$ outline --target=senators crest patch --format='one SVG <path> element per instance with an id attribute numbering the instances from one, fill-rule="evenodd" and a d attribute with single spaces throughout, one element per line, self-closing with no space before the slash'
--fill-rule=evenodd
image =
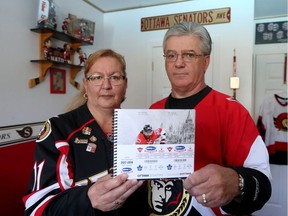
<path id="1" fill-rule="evenodd" d="M 36 141 L 40 141 L 39 142 L 44 140 L 50 135 L 51 131 L 51 125 L 49 120 L 48 119 L 45 123 L 43 128 L 42 128 L 38 137 L 38 140 Z"/>
<path id="2" fill-rule="evenodd" d="M 274 117 L 274 124 L 276 128 L 280 131 L 287 132 L 288 122 L 288 113 L 283 113 L 281 114 L 276 117 Z"/>

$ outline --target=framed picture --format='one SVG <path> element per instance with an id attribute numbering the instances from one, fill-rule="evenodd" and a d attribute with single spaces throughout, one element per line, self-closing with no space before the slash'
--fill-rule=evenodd
<path id="1" fill-rule="evenodd" d="M 50 71 L 50 93 L 59 94 L 65 94 L 66 92 L 66 71 L 62 69 L 55 68 L 51 68 Z"/>
<path id="2" fill-rule="evenodd" d="M 288 41 L 288 22 L 286 21 L 278 21 L 280 22 L 276 22 L 260 23 L 256 24 L 255 44 L 264 44 L 283 43 L 287 43 Z"/>

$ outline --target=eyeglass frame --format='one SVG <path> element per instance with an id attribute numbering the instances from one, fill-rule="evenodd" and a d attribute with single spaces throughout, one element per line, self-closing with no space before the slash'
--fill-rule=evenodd
<path id="1" fill-rule="evenodd" d="M 176 62 L 178 58 L 179 55 L 181 55 L 182 60 L 185 62 L 191 62 L 196 61 L 198 57 L 206 56 L 210 56 L 208 55 L 203 53 L 199 54 L 198 55 L 195 51 L 191 50 L 185 50 L 181 51 L 181 53 L 180 54 L 175 51 L 171 50 L 167 51 L 163 56 L 164 57 L 166 62 Z M 174 60 L 172 59 L 168 59 L 167 61 L 167 54 L 170 52 L 175 55 Z M 192 59 L 190 60 L 185 59 L 184 55 L 192 55 L 194 56 L 190 58 Z"/>
<path id="2" fill-rule="evenodd" d="M 117 77 L 117 79 L 122 80 L 124 81 L 126 78 L 126 76 L 122 75 L 117 75 L 113 74 L 109 76 L 105 76 L 98 74 L 92 74 L 89 76 L 84 78 L 88 81 L 93 85 L 95 86 L 99 86 L 103 85 L 103 84 L 106 78 L 107 79 L 108 79 L 111 85 L 116 86 L 120 85 L 124 82 L 120 82 L 119 84 L 115 84 L 115 82 L 113 85 L 113 80 L 111 83 L 112 78 L 115 77 L 113 78 Z M 101 83 L 97 84 L 93 83 L 93 81 L 96 80 L 96 77 L 101 78 Z M 93 80 L 92 81 L 91 77 L 95 77 L 95 79 Z"/>

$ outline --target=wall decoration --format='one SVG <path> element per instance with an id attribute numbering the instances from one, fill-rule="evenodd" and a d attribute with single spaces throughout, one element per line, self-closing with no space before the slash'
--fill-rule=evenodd
<path id="1" fill-rule="evenodd" d="M 56 13 L 55 4 L 53 0 L 39 0 L 38 11 L 37 23 L 38 27 L 44 27 L 48 28 L 55 29 L 57 28 L 57 24 Z"/>
<path id="2" fill-rule="evenodd" d="M 5 145 L 16 144 L 25 142 L 29 140 L 34 140 L 38 137 L 39 133 L 39 131 L 43 128 L 44 122 L 32 122 L 34 123 L 30 123 L 15 125 L 1 126 L 0 129 L 0 137 L 1 137 L 0 141 L 0 145 L 1 147 Z"/>
<path id="3" fill-rule="evenodd" d="M 231 19 L 231 8 L 227 7 L 229 8 L 223 8 L 206 10 L 198 11 L 183 13 L 174 14 L 159 16 L 149 17 L 145 17 L 141 19 L 141 32 L 147 31 L 158 30 L 167 29 L 173 26 L 178 23 L 183 22 L 191 22 L 189 21 L 197 22 L 204 25 L 223 23 L 229 23 Z"/>
<path id="4" fill-rule="evenodd" d="M 51 68 L 50 71 L 50 93 L 59 94 L 65 94 L 66 92 L 66 71 L 62 69 L 55 68 Z"/>
<path id="5" fill-rule="evenodd" d="M 256 24 L 255 44 L 263 44 L 282 43 L 287 43 L 288 33 L 288 22 L 286 21 L 279 21 L 281 22 L 276 22 L 260 23 Z"/>
<path id="6" fill-rule="evenodd" d="M 68 16 L 63 22 L 62 29 L 64 33 L 66 32 L 74 37 L 78 38 L 82 40 L 91 44 L 93 44 L 94 40 L 95 23 L 87 19 L 81 18 L 76 18 L 78 17 L 72 14 L 68 14 Z"/>

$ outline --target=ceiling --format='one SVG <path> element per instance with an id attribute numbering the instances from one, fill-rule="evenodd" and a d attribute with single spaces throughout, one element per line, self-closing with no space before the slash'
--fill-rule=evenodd
<path id="1" fill-rule="evenodd" d="M 85 2 L 89 4 L 103 13 L 113 12 L 133 9 L 146 7 L 153 6 L 168 4 L 183 2 L 188 1 L 193 1 L 191 0 L 82 0 Z"/>
<path id="2" fill-rule="evenodd" d="M 140 8 L 160 5 L 177 3 L 182 2 L 189 1 L 193 0 L 82 0 L 103 13 L 115 12 L 118 11 L 128 10 Z M 255 19 L 260 18 L 268 17 L 287 16 L 287 0 L 254 0 L 255 4 Z"/>

